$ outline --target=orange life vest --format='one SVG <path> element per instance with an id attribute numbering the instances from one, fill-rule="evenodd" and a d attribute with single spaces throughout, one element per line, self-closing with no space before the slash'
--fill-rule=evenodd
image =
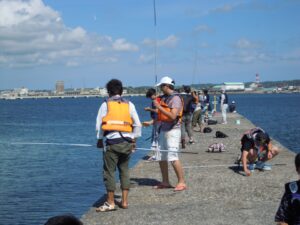
<path id="1" fill-rule="evenodd" d="M 107 104 L 107 115 L 103 117 L 102 122 L 102 130 L 107 131 L 132 132 L 133 128 L 132 129 L 133 121 L 130 115 L 129 104 L 129 102 L 122 98 L 110 98 L 106 100 Z"/>
<path id="2" fill-rule="evenodd" d="M 180 95 L 176 94 L 173 94 L 173 95 L 166 97 L 165 96 L 161 98 L 160 102 L 160 106 L 163 107 L 164 110 L 168 112 L 171 112 L 171 108 L 169 108 L 168 104 L 170 101 L 174 96 L 178 96 L 181 100 L 182 104 L 182 107 L 180 111 L 176 121 L 181 121 L 182 116 L 183 112 L 183 100 Z M 167 122 L 169 122 L 170 123 L 175 121 L 173 120 L 164 114 L 163 115 L 162 111 L 158 110 L 158 121 Z"/>

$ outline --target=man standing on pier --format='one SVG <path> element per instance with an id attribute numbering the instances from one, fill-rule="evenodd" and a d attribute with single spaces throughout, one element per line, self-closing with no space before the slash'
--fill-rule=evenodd
<path id="1" fill-rule="evenodd" d="M 180 126 L 183 108 L 183 103 L 181 98 L 179 94 L 174 92 L 174 88 L 175 82 L 169 77 L 163 77 L 160 81 L 156 86 L 159 86 L 164 95 L 161 98 L 159 102 L 155 100 L 153 102 L 156 107 L 158 111 L 158 119 L 161 123 L 159 138 L 159 149 L 168 150 L 170 152 L 160 152 L 160 161 L 159 163 L 162 175 L 162 182 L 153 187 L 157 189 L 168 188 L 172 188 L 169 181 L 168 166 L 168 162 L 171 162 L 176 174 L 178 182 L 173 191 L 182 191 L 186 189 L 186 186 L 184 178 L 183 169 L 178 157 L 178 153 L 175 152 L 179 150 L 179 145 L 181 137 L 181 133 Z"/>
<path id="2" fill-rule="evenodd" d="M 223 118 L 222 124 L 227 124 L 227 116 L 228 100 L 228 94 L 227 96 L 226 92 L 224 87 L 221 92 L 222 92 L 220 98 L 220 103 L 222 115 L 222 120 Z"/>
<path id="3" fill-rule="evenodd" d="M 130 186 L 129 170 L 128 165 L 131 153 L 135 148 L 136 138 L 141 136 L 141 124 L 134 105 L 129 101 L 122 97 L 123 87 L 121 81 L 112 78 L 106 85 L 109 96 L 109 98 L 104 101 L 100 107 L 96 122 L 96 128 L 98 141 L 97 146 L 99 148 L 103 148 L 103 174 L 104 182 L 107 192 L 107 200 L 103 205 L 96 209 L 97 212 L 101 212 L 112 211 L 116 209 L 114 198 L 114 193 L 116 188 L 115 175 L 116 166 L 118 167 L 122 192 L 122 201 L 119 206 L 122 208 L 128 208 L 128 193 Z"/>

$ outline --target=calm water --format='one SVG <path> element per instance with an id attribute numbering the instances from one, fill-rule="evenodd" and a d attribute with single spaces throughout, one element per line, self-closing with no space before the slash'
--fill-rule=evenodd
<path id="1" fill-rule="evenodd" d="M 49 217 L 64 213 L 72 213 L 79 217 L 97 200 L 105 193 L 102 181 L 102 153 L 94 147 L 72 147 L 49 145 L 45 146 L 37 145 L 10 145 L 9 142 L 50 142 L 95 144 L 95 118 L 102 99 L 96 98 L 88 99 L 55 99 L 25 100 L 8 101 L 0 100 L 0 211 L 0 224 L 24 224 L 28 225 L 43 224 Z M 229 95 L 230 100 L 235 100 L 237 104 L 237 110 L 255 124 L 260 126 L 268 131 L 270 135 L 295 152 L 300 152 L 300 120 L 299 116 L 300 106 L 300 94 L 279 94 L 275 95 Z M 135 104 L 142 121 L 150 118 L 142 109 L 150 103 L 143 97 L 130 98 Z M 138 140 L 138 147 L 150 147 L 146 139 L 150 136 L 151 128 L 143 128 L 143 137 Z M 131 166 L 143 157 L 146 152 L 136 152 L 131 162 Z"/>

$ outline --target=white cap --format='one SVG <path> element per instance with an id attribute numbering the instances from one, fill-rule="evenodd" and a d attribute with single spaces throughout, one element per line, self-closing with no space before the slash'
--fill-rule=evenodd
<path id="1" fill-rule="evenodd" d="M 235 101 L 232 101 L 232 103 L 235 103 Z"/>
<path id="2" fill-rule="evenodd" d="M 162 77 L 159 83 L 155 85 L 158 86 L 159 86 L 163 84 L 168 84 L 174 86 L 175 85 L 175 81 L 171 78 L 167 76 L 163 77 Z"/>

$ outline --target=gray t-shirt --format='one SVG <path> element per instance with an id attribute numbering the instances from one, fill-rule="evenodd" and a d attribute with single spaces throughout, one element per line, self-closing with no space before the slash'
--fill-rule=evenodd
<path id="1" fill-rule="evenodd" d="M 177 95 L 173 95 L 169 96 L 164 95 L 163 97 L 162 95 L 162 100 L 167 104 L 170 109 L 175 108 L 179 109 L 178 111 L 178 115 L 179 115 L 183 107 L 181 98 Z M 180 120 L 178 119 L 171 122 L 161 122 L 161 131 L 169 131 L 173 129 L 180 129 Z"/>

